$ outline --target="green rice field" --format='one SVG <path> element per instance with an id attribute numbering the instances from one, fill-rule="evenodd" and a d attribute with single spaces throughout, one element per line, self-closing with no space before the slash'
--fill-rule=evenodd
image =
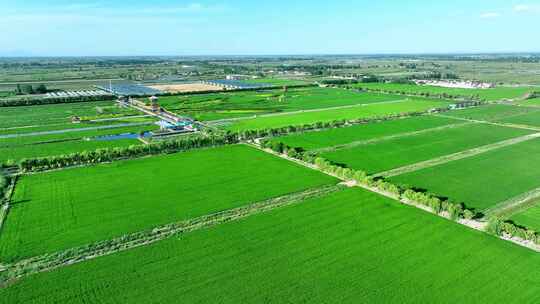
<path id="1" fill-rule="evenodd" d="M 17 183 L 9 214 L 0 234 L 0 263 L 62 250 L 148 229 L 162 225 L 208 214 L 323 185 L 337 183 L 336 179 L 244 145 L 238 145 L 141 159 L 87 167 L 23 176 Z"/>
<path id="2" fill-rule="evenodd" d="M 323 157 L 336 163 L 344 164 L 348 167 L 359 170 L 363 170 L 371 174 L 377 173 L 451 154 L 525 135 L 535 133 L 531 131 L 483 124 L 467 124 L 454 128 L 446 129 L 399 138 L 352 148 L 323 153 Z"/>
<path id="3" fill-rule="evenodd" d="M 536 200 L 536 202 L 533 206 L 515 214 L 510 217 L 510 219 L 519 225 L 524 226 L 531 229 L 535 231 L 540 231 L 540 200 Z"/>
<path id="4" fill-rule="evenodd" d="M 532 251 L 359 189 L 348 189 L 327 196 L 211 228 L 197 231 L 146 246 L 27 277 L 0 291 L 0 298 L 7 303 L 176 303 L 180 298 L 182 303 L 535 303 L 540 302 L 540 272 L 534 270 L 540 268 L 540 255 Z"/>
<path id="5" fill-rule="evenodd" d="M 16 162 L 26 158 L 32 158 L 54 156 L 63 155 L 77 152 L 92 151 L 103 148 L 126 147 L 132 145 L 141 144 L 137 139 L 123 139 L 107 141 L 103 140 L 87 140 L 77 139 L 75 140 L 71 140 L 56 142 L 21 145 L 6 147 L 0 147 L 0 163 L 11 161 L 12 162 Z"/>
<path id="6" fill-rule="evenodd" d="M 540 187 L 540 167 L 532 165 L 540 162 L 540 139 L 536 139 L 521 143 L 484 153 L 476 156 L 409 173 L 391 178 L 391 181 L 428 190 L 430 192 L 450 199 L 457 202 L 463 202 L 469 207 L 475 208 L 481 211 L 524 193 Z"/>
<path id="7" fill-rule="evenodd" d="M 341 109 L 337 109 L 314 111 L 299 113 L 276 115 L 244 119 L 233 122 L 227 129 L 234 131 L 273 128 L 283 127 L 291 125 L 295 125 L 310 124 L 318 122 L 326 122 L 345 119 L 373 118 L 395 114 L 425 111 L 436 108 L 446 107 L 449 102 L 415 98 L 409 98 L 409 99 L 393 103 L 377 104 L 377 103 Z"/>
<path id="8" fill-rule="evenodd" d="M 154 124 L 130 126 L 122 126 L 118 124 L 119 127 L 115 127 L 115 125 L 111 125 L 110 128 L 102 129 L 85 130 L 69 129 L 69 131 L 64 133 L 36 135 L 30 135 L 2 138 L 3 135 L 0 135 L 0 148 L 5 147 L 13 147 L 15 146 L 32 144 L 75 139 L 90 138 L 109 135 L 132 133 L 136 134 L 142 132 L 159 130 L 159 126 Z"/>
<path id="9" fill-rule="evenodd" d="M 387 83 L 365 83 L 355 85 L 355 87 L 360 88 L 374 90 L 380 90 L 394 92 L 399 92 L 409 94 L 433 94 L 431 95 L 446 94 L 467 98 L 472 96 L 476 96 L 483 100 L 490 101 L 496 101 L 506 99 L 518 99 L 523 98 L 530 92 L 534 91 L 534 88 L 526 87 L 504 87 L 500 86 L 490 89 L 471 89 L 449 88 L 409 84 Z"/>
<path id="10" fill-rule="evenodd" d="M 105 118 L 113 116 L 132 115 L 136 113 L 129 109 L 119 108 L 111 101 L 102 101 L 100 102 L 89 102 L 62 104 L 26 106 L 8 107 L 0 107 L 0 128 L 7 128 L 27 126 L 61 124 L 65 124 L 70 122 L 72 116 L 99 118 Z"/>
<path id="11" fill-rule="evenodd" d="M 383 137 L 424 130 L 450 125 L 456 125 L 465 123 L 465 122 L 448 118 L 425 115 L 423 116 L 372 123 L 359 125 L 343 128 L 337 128 L 314 132 L 308 132 L 300 134 L 295 134 L 276 138 L 272 141 L 281 142 L 291 147 L 301 148 L 307 151 L 351 143 L 351 142 L 369 140 Z"/>
<path id="12" fill-rule="evenodd" d="M 363 104 L 401 100 L 405 98 L 401 96 L 358 92 L 341 89 L 331 88 L 307 87 L 309 88 L 297 88 L 286 90 L 268 90 L 237 92 L 214 93 L 210 94 L 160 97 L 160 104 L 168 110 L 181 114 L 190 116 L 203 121 L 259 115 L 263 114 L 287 112 Z"/>
<path id="13" fill-rule="evenodd" d="M 519 125 L 525 125 L 529 126 L 540 127 L 540 111 L 535 111 L 533 112 L 529 112 L 521 115 L 515 116 L 510 117 L 499 120 L 499 122 L 516 124 Z"/>
<path id="14" fill-rule="evenodd" d="M 285 86 L 304 85 L 310 83 L 307 81 L 296 79 L 274 78 L 259 78 L 257 79 L 252 79 L 244 80 L 243 82 L 255 84 L 259 84 L 259 83 L 272 85 L 275 86 Z"/>
<path id="15" fill-rule="evenodd" d="M 529 99 L 519 102 L 520 105 L 527 106 L 540 106 L 540 98 L 532 98 L 534 99 Z"/>
<path id="16" fill-rule="evenodd" d="M 460 118 L 476 120 L 493 121 L 502 121 L 513 117 L 517 117 L 531 113 L 540 112 L 540 109 L 528 107 L 520 107 L 512 105 L 495 104 L 493 105 L 489 105 L 466 109 L 447 112 L 445 115 Z"/>
<path id="17" fill-rule="evenodd" d="M 18 161 L 24 158 L 42 157 L 59 155 L 85 151 L 91 151 L 102 148 L 123 147 L 141 143 L 136 139 L 117 139 L 108 141 L 95 139 L 96 137 L 113 135 L 128 134 L 138 134 L 142 132 L 154 131 L 159 128 L 157 125 L 144 125 L 140 126 L 121 127 L 106 129 L 80 131 L 55 134 L 13 137 L 9 138 L 0 138 L 0 162 L 11 161 Z"/>

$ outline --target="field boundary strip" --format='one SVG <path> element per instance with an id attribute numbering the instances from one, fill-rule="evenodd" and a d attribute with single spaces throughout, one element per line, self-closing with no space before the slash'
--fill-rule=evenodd
<path id="1" fill-rule="evenodd" d="M 346 187 L 340 184 L 314 188 L 303 191 L 269 199 L 249 205 L 236 208 L 154 228 L 147 231 L 139 232 L 108 240 L 51 254 L 46 254 L 4 265 L 0 269 L 0 288 L 6 287 L 17 280 L 32 274 L 51 270 L 119 252 L 128 250 L 147 245 L 175 236 L 190 232 L 215 226 L 220 224 L 243 219 L 247 217 L 266 212 L 282 207 L 301 203 L 309 199 L 320 197 L 342 190 Z"/>
<path id="2" fill-rule="evenodd" d="M 388 178 L 397 176 L 444 164 L 450 162 L 459 160 L 471 157 L 491 151 L 535 139 L 540 137 L 540 133 L 535 133 L 527 135 L 479 147 L 436 158 L 421 162 L 374 174 L 374 176 L 379 177 Z"/>
<path id="3" fill-rule="evenodd" d="M 13 176 L 15 177 L 11 178 L 9 186 L 7 191 L 5 195 L 5 199 L 4 204 L 0 204 L 0 234 L 3 233 L 3 226 L 5 222 L 9 213 L 10 206 L 12 196 L 14 192 L 15 186 L 17 182 L 18 176 Z M 0 266 L 0 270 L 1 272 L 1 268 Z"/>
<path id="4" fill-rule="evenodd" d="M 435 114 L 435 116 L 439 117 L 452 119 L 456 120 L 472 122 L 488 124 L 496 126 L 506 127 L 511 128 L 527 130 L 533 131 L 540 132 L 540 127 L 535 127 L 527 125 L 522 125 L 510 123 L 508 123 L 492 122 L 484 120 L 472 119 L 457 117 L 441 114 Z"/>
<path id="5" fill-rule="evenodd" d="M 533 206 L 528 206 L 528 203 L 536 199 L 540 198 L 540 187 L 536 188 L 509 199 L 501 202 L 490 208 L 485 211 L 486 216 L 502 216 L 500 215 L 508 216 Z"/>
<path id="6" fill-rule="evenodd" d="M 260 118 L 271 117 L 292 115 L 304 113 L 322 112 L 327 111 L 345 109 L 360 107 L 362 107 L 385 104 L 391 104 L 405 102 L 410 99 L 397 99 L 399 100 L 385 101 L 386 102 L 365 103 L 357 104 L 334 107 L 322 108 L 303 110 L 293 111 L 289 112 L 273 113 L 258 115 L 241 117 L 224 119 L 208 121 L 206 123 L 212 125 L 245 120 L 248 120 L 256 118 Z"/>
<path id="7" fill-rule="evenodd" d="M 449 129 L 452 129 L 467 126 L 474 124 L 480 124 L 475 122 L 470 122 L 466 123 L 458 123 L 442 126 L 421 130 L 391 135 L 372 139 L 356 141 L 350 143 L 337 145 L 313 150 L 309 152 L 321 153 L 332 152 L 338 150 L 354 148 L 360 146 L 377 143 L 385 141 L 418 135 Z"/>

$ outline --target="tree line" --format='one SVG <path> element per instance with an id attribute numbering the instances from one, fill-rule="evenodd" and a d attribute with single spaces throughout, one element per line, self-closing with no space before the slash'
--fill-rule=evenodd
<path id="1" fill-rule="evenodd" d="M 375 188 L 383 192 L 389 193 L 398 198 L 408 200 L 430 208 L 435 213 L 440 214 L 444 213 L 453 219 L 473 219 L 481 216 L 481 213 L 477 213 L 474 209 L 468 209 L 461 203 L 456 203 L 441 199 L 433 195 L 416 191 L 410 188 L 393 184 L 382 178 L 374 177 L 361 170 L 355 170 L 335 164 L 319 156 L 315 153 L 302 151 L 304 149 L 291 147 L 283 143 L 269 140 L 265 140 L 261 142 L 261 147 L 271 149 L 276 152 L 315 165 L 321 170 L 347 180 L 351 180 L 369 187 Z"/>
<path id="2" fill-rule="evenodd" d="M 540 245 L 540 233 L 526 227 L 521 226 L 511 221 L 505 220 L 498 217 L 494 217 L 488 222 L 487 231 L 495 235 L 503 237 L 515 237 L 532 242 L 535 244 Z"/>
<path id="3" fill-rule="evenodd" d="M 238 135 L 231 133 L 215 135 L 205 137 L 194 137 L 160 141 L 146 145 L 133 145 L 126 147 L 107 148 L 90 151 L 85 151 L 68 154 L 47 157 L 23 159 L 19 162 L 19 168 L 24 172 L 35 172 L 61 168 L 82 165 L 94 164 L 139 157 L 162 154 L 166 154 L 190 150 L 200 148 L 213 147 L 231 144 L 239 143 Z"/>
<path id="4" fill-rule="evenodd" d="M 44 94 L 48 92 L 47 88 L 44 84 L 40 84 L 36 86 L 33 86 L 29 84 L 17 84 L 15 92 L 18 95 L 25 95 L 40 94 Z"/>

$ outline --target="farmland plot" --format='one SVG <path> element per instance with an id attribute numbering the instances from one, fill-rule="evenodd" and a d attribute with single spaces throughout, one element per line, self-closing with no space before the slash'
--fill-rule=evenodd
<path id="1" fill-rule="evenodd" d="M 517 99 L 524 98 L 526 94 L 531 92 L 534 88 L 526 87 L 498 87 L 490 89 L 473 89 L 449 88 L 423 85 L 388 83 L 368 83 L 366 84 L 358 84 L 356 87 L 374 90 L 379 90 L 397 92 L 402 92 L 408 94 L 417 94 L 426 93 L 434 95 L 441 94 L 448 94 L 460 97 L 467 97 L 475 96 L 487 101 L 496 101 L 506 99 Z"/>
<path id="2" fill-rule="evenodd" d="M 445 114 L 445 116 L 450 116 L 458 118 L 477 120 L 489 121 L 493 122 L 520 116 L 525 114 L 532 113 L 540 113 L 540 109 L 536 108 L 526 107 L 520 107 L 512 105 L 495 104 L 493 105 L 489 105 L 466 109 L 461 110 L 451 111 Z"/>
<path id="3" fill-rule="evenodd" d="M 453 128 L 424 133 L 356 147 L 323 153 L 323 157 L 334 162 L 346 165 L 351 168 L 363 170 L 371 174 L 377 173 L 404 166 L 474 148 L 533 133 L 532 131 L 482 124 L 466 124 Z"/>
<path id="4" fill-rule="evenodd" d="M 540 127 L 540 111 L 533 111 L 535 112 L 530 112 L 522 115 L 518 115 L 506 118 L 499 120 L 499 122 L 515 124 L 520 125 L 525 125 L 537 127 Z"/>
<path id="5" fill-rule="evenodd" d="M 126 134 L 137 134 L 144 132 L 152 131 L 158 128 L 156 125 L 141 125 L 143 126 L 122 127 L 106 129 L 82 131 L 46 135 L 26 136 L 7 138 L 0 138 L 0 163 L 10 160 L 17 161 L 25 158 L 46 157 L 85 151 L 91 151 L 102 148 L 123 147 L 141 143 L 135 138 L 121 138 L 113 140 L 97 140 L 96 137 Z"/>
<path id="6" fill-rule="evenodd" d="M 241 92 L 232 92 L 196 95 L 161 97 L 160 104 L 169 110 L 185 115 L 189 115 L 203 121 L 240 117 L 246 117 L 263 114 L 287 112 L 363 104 L 401 100 L 404 97 L 394 95 L 356 92 L 342 89 L 309 87 L 286 90 L 265 90 Z"/>
<path id="7" fill-rule="evenodd" d="M 537 199 L 535 204 L 531 207 L 521 211 L 511 216 L 510 219 L 519 225 L 532 229 L 536 231 L 540 231 L 540 199 Z"/>
<path id="8" fill-rule="evenodd" d="M 0 163 L 8 161 L 19 161 L 25 158 L 33 158 L 64 155 L 72 153 L 88 151 L 93 151 L 98 149 L 107 148 L 126 147 L 132 145 L 136 145 L 141 143 L 136 139 L 123 139 L 107 141 L 97 140 L 87 140 L 77 139 L 79 140 L 74 140 L 37 144 L 22 145 L 6 147 L 0 147 Z"/>
<path id="9" fill-rule="evenodd" d="M 383 137 L 436 128 L 451 125 L 457 125 L 465 122 L 447 118 L 432 116 L 415 117 L 360 125 L 344 128 L 338 128 L 314 132 L 309 132 L 301 134 L 296 134 L 275 138 L 274 141 L 282 142 L 288 146 L 302 148 L 307 151 L 328 147 L 347 144 L 352 142 L 370 140 Z"/>
<path id="10" fill-rule="evenodd" d="M 463 202 L 468 206 L 482 211 L 524 193 L 540 187 L 540 167 L 532 164 L 540 163 L 540 139 L 535 139 L 529 141 L 495 150 L 469 158 L 456 161 L 391 178 L 395 182 L 426 189 L 430 192 L 449 198 L 454 201 Z"/>
<path id="11" fill-rule="evenodd" d="M 318 122 L 328 122 L 336 120 L 350 119 L 373 118 L 384 116 L 414 112 L 421 112 L 436 108 L 447 107 L 448 102 L 425 99 L 414 98 L 392 103 L 378 103 L 348 108 L 314 111 L 298 113 L 259 117 L 236 121 L 226 128 L 234 131 L 284 127 L 291 125 L 295 125 L 310 124 Z"/>
<path id="12" fill-rule="evenodd" d="M 520 105 L 527 106 L 533 106 L 537 107 L 540 106 L 540 98 L 531 98 L 533 99 L 529 99 L 519 102 Z"/>
<path id="13" fill-rule="evenodd" d="M 319 186 L 336 183 L 335 179 L 318 172 L 307 169 L 247 146 L 239 145 L 113 163 L 90 167 L 71 169 L 22 177 L 15 189 L 13 204 L 0 236 L 0 261 L 13 260 L 61 250 L 152 228 L 158 226 L 204 215 Z"/>
<path id="14" fill-rule="evenodd" d="M 136 113 L 129 109 L 118 108 L 112 101 L 102 101 L 100 102 L 88 102 L 63 104 L 43 105 L 8 107 L 0 107 L 0 128 L 5 128 L 26 126 L 62 124 L 69 123 L 72 116 L 99 118 L 104 117 L 131 115 Z"/>
<path id="15" fill-rule="evenodd" d="M 10 303 L 26 302 L 45 303 L 59 302 L 80 303 L 172 303 L 182 298 L 182 303 L 489 303 L 535 303 L 540 301 L 540 272 L 534 271 L 540 267 L 540 255 L 534 252 L 379 196 L 359 189 L 348 189 L 331 195 L 207 229 L 197 231 L 147 246 L 28 277 L 5 289 L 0 289 L 0 297 Z"/>

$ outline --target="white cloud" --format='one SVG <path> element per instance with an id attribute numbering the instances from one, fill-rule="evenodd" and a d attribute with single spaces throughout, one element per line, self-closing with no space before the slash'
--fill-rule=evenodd
<path id="1" fill-rule="evenodd" d="M 480 18 L 484 19 L 488 19 L 497 18 L 501 16 L 501 14 L 500 13 L 492 12 L 485 12 L 487 13 L 482 13 L 480 16 Z"/>

